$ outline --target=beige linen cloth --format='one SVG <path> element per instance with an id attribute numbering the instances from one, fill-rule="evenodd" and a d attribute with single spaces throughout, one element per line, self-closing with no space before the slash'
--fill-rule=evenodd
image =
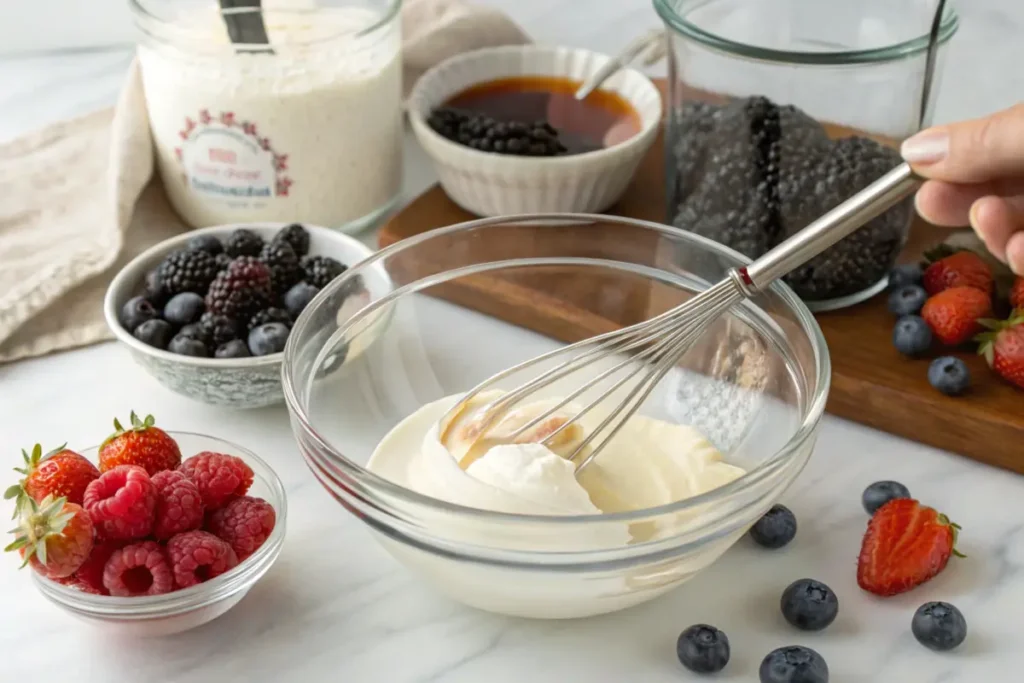
<path id="1" fill-rule="evenodd" d="M 43 129 L 0 146 L 0 364 L 95 343 L 112 337 L 103 317 L 102 301 L 106 286 L 121 266 L 150 245 L 189 229 L 168 205 L 156 174 L 147 114 L 137 64 L 133 63 L 117 106 Z M 427 68 L 458 53 L 484 46 L 527 43 L 527 37 L 517 25 L 497 10 L 466 4 L 460 0 L 406 0 L 402 12 L 404 72 L 407 89 Z"/>

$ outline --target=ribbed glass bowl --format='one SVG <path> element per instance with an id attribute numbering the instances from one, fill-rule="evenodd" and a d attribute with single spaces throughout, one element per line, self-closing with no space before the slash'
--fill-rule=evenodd
<path id="1" fill-rule="evenodd" d="M 829 386 L 830 366 L 824 338 L 809 311 L 785 285 L 776 285 L 716 323 L 657 387 L 640 412 L 700 429 L 746 475 L 706 494 L 660 507 L 617 514 L 558 517 L 507 514 L 470 508 L 423 496 L 395 482 L 404 474 L 394 468 L 380 475 L 364 468 L 376 445 L 394 426 L 428 402 L 466 390 L 500 370 L 575 339 L 659 314 L 719 279 L 745 258 L 704 238 L 653 223 L 602 216 L 555 214 L 485 219 L 436 230 L 397 243 L 356 266 L 325 289 L 297 321 L 284 354 L 283 385 L 295 436 L 309 468 L 340 504 L 368 525 L 384 547 L 409 569 L 454 599 L 488 611 L 537 618 L 572 618 L 614 611 L 646 601 L 684 582 L 716 560 L 780 497 L 809 459 Z M 367 269 L 383 269 L 396 288 L 357 311 L 343 308 L 346 280 Z M 658 530 L 628 544 L 607 542 L 625 527 Z M 470 309 L 469 305 L 545 332 L 540 334 Z"/>
<path id="2" fill-rule="evenodd" d="M 279 556 L 284 541 L 287 511 L 285 490 L 281 481 L 267 463 L 245 448 L 214 437 L 191 433 L 170 431 L 185 458 L 205 450 L 240 457 L 254 472 L 254 481 L 247 495 L 263 498 L 274 508 L 276 517 L 275 526 L 269 537 L 255 552 L 228 572 L 192 587 L 156 596 L 121 597 L 90 594 L 56 583 L 32 571 L 33 578 L 41 594 L 57 606 L 96 627 L 120 637 L 148 637 L 169 635 L 192 629 L 215 619 L 234 607 L 269 569 Z M 92 462 L 96 462 L 98 447 L 77 451 Z"/>

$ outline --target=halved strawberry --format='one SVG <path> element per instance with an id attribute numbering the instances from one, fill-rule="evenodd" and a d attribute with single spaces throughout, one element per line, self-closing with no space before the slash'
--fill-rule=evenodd
<path id="1" fill-rule="evenodd" d="M 869 522 L 860 553 L 857 574 L 858 585 L 864 590 L 880 596 L 891 596 L 908 591 L 932 579 L 945 568 L 951 555 L 964 556 L 954 549 L 960 526 L 951 523 L 947 517 L 913 499 L 903 498 L 890 501 L 877 510 Z"/>
<path id="2" fill-rule="evenodd" d="M 983 329 L 977 320 L 991 316 L 992 308 L 990 296 L 975 288 L 969 287 L 955 287 L 940 292 L 926 301 L 921 311 L 921 316 L 927 323 L 938 340 L 946 346 L 956 346 L 969 340 Z"/>
<path id="3" fill-rule="evenodd" d="M 979 256 L 970 250 L 952 250 L 940 248 L 926 254 L 926 258 L 932 261 L 924 271 L 922 279 L 923 286 L 929 295 L 933 296 L 944 290 L 956 287 L 973 287 L 991 296 L 994 290 L 994 278 L 990 266 Z"/>
<path id="4" fill-rule="evenodd" d="M 1006 321 L 988 320 L 981 320 L 980 324 L 990 331 L 978 335 L 975 339 L 980 342 L 979 353 L 984 357 L 991 368 L 1004 379 L 1020 388 L 1024 389 L 1024 311 L 1020 311 Z"/>

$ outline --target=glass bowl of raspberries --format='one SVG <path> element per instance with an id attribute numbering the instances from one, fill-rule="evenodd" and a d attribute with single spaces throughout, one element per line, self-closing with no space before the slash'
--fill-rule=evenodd
<path id="1" fill-rule="evenodd" d="M 100 446 L 76 451 L 62 446 L 45 454 L 39 445 L 25 455 L 21 481 L 7 489 L 7 497 L 15 499 L 17 524 L 8 551 L 19 554 L 43 596 L 64 610 L 92 624 L 128 636 L 159 636 L 181 632 L 211 621 L 237 604 L 278 558 L 284 540 L 287 496 L 279 478 L 263 460 L 241 446 L 210 436 L 184 432 L 166 432 L 156 426 L 152 417 L 133 414 L 124 424 L 115 420 L 115 431 Z"/>
<path id="2" fill-rule="evenodd" d="M 216 226 L 189 232 L 159 243 L 129 262 L 110 283 L 104 301 L 105 320 L 117 338 L 128 347 L 134 360 L 162 384 L 176 392 L 205 403 L 240 408 L 262 407 L 281 402 L 280 366 L 284 348 L 295 320 L 323 288 L 336 279 L 345 279 L 346 306 L 362 306 L 372 293 L 383 294 L 392 288 L 386 275 L 376 270 L 357 277 L 348 273 L 349 268 L 373 252 L 356 239 L 326 228 L 302 224 L 264 223 Z"/>

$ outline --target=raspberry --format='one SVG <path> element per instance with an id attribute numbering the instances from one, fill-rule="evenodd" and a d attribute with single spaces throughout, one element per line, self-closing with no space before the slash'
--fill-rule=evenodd
<path id="1" fill-rule="evenodd" d="M 222 574 L 237 566 L 238 558 L 229 544 L 206 531 L 189 531 L 175 536 L 169 540 L 166 547 L 176 585 L 180 588 L 186 588 L 206 581 Z"/>
<path id="2" fill-rule="evenodd" d="M 203 503 L 207 511 L 215 510 L 223 506 L 228 500 L 245 495 L 253 481 L 253 472 L 242 460 L 234 456 L 204 451 L 184 461 L 178 470 L 196 484 L 202 497 Z"/>
<path id="3" fill-rule="evenodd" d="M 108 593 L 104 585 L 103 578 L 105 567 L 109 559 L 114 552 L 123 548 L 127 544 L 122 541 L 106 541 L 97 541 L 88 557 L 71 578 L 90 588 L 89 592 L 94 592 L 106 595 Z"/>
<path id="4" fill-rule="evenodd" d="M 170 564 L 161 546 L 153 541 L 145 541 L 130 545 L 113 552 L 104 569 L 103 582 L 110 595 L 126 597 L 145 595 L 157 595 L 170 592 L 175 588 Z"/>
<path id="5" fill-rule="evenodd" d="M 276 516 L 273 506 L 261 499 L 247 496 L 229 501 L 223 508 L 212 513 L 207 524 L 207 530 L 226 542 L 231 546 L 240 561 L 245 560 L 263 544 L 274 528 Z"/>
<path id="6" fill-rule="evenodd" d="M 182 473 L 177 471 L 162 471 L 152 476 L 152 481 L 157 490 L 157 501 L 155 511 L 155 521 L 152 534 L 158 540 L 166 540 L 179 533 L 199 528 L 203 520 L 204 509 L 198 487 Z"/>
<path id="7" fill-rule="evenodd" d="M 84 507 L 92 519 L 100 536 L 106 539 L 134 540 L 144 537 L 150 533 L 153 527 L 157 490 L 145 469 L 134 465 L 120 465 L 106 472 L 88 485 L 84 498 Z"/>

